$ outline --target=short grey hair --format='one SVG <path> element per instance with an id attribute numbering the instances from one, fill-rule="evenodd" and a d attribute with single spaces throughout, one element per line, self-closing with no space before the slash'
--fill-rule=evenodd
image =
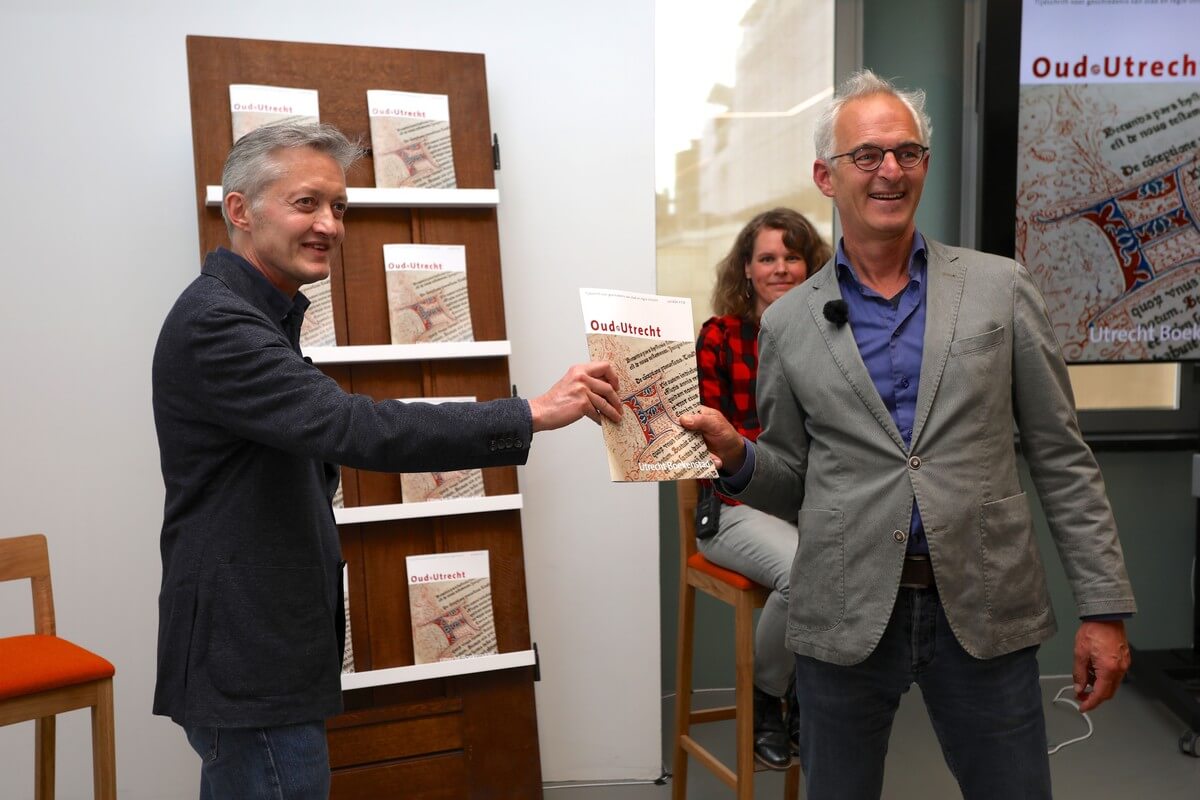
<path id="1" fill-rule="evenodd" d="M 834 97 L 827 105 L 817 119 L 814 132 L 814 145 L 817 158 L 827 162 L 834 154 L 834 130 L 838 116 L 843 108 L 849 101 L 879 94 L 891 95 L 902 102 L 911 112 L 918 129 L 921 144 L 929 148 L 931 143 L 932 123 L 925 111 L 926 93 L 922 90 L 901 90 L 890 81 L 880 77 L 868 68 L 854 73 L 842 83 Z"/>
<path id="2" fill-rule="evenodd" d="M 235 143 L 228 156 L 222 172 L 222 213 L 229 235 L 233 236 L 234 228 L 225 208 L 224 200 L 231 193 L 236 192 L 245 196 L 250 207 L 254 208 L 260 201 L 263 190 L 281 175 L 281 169 L 275 155 L 281 149 L 309 148 L 332 157 L 345 173 L 363 153 L 361 146 L 352 142 L 334 126 L 300 119 L 286 119 L 254 129 Z"/>

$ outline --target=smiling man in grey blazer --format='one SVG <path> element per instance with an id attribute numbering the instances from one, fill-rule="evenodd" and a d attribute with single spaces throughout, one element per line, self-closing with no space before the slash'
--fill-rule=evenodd
<path id="1" fill-rule="evenodd" d="M 844 233 L 832 264 L 776 302 L 762 318 L 757 401 L 764 430 L 756 445 L 745 442 L 715 410 L 703 409 L 683 422 L 704 435 L 733 497 L 784 518 L 798 518 L 799 544 L 792 570 L 787 643 L 796 654 L 802 758 L 809 800 L 879 798 L 892 720 L 902 694 L 918 683 L 948 764 L 968 800 L 1051 797 L 1036 649 L 1057 630 L 1027 500 L 1019 484 L 1013 441 L 1016 431 L 1082 619 L 1075 642 L 1074 689 L 1084 711 L 1111 697 L 1130 663 L 1123 620 L 1136 610 L 1101 473 L 1079 432 L 1065 365 L 1042 299 L 1025 268 L 1008 259 L 944 245 L 922 236 L 913 222 L 929 165 L 930 128 L 922 92 L 903 92 L 866 70 L 849 78 L 817 125 L 814 182 L 836 205 Z"/>

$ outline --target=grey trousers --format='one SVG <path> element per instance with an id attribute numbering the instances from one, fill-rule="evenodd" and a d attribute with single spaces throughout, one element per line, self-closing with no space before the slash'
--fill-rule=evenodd
<path id="1" fill-rule="evenodd" d="M 793 677 L 794 657 L 785 646 L 785 634 L 788 615 L 789 574 L 796 550 L 798 538 L 796 525 L 744 505 L 733 506 L 722 505 L 718 533 L 707 540 L 698 540 L 697 547 L 707 559 L 720 566 L 740 573 L 771 590 L 756 627 L 754 683 L 760 690 L 777 697 L 784 696 Z"/>

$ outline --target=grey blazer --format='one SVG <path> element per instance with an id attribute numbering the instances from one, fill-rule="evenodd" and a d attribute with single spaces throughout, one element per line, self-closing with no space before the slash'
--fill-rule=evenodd
<path id="1" fill-rule="evenodd" d="M 764 429 L 757 443 L 754 473 L 738 499 L 784 518 L 798 518 L 799 543 L 792 569 L 787 644 L 796 652 L 841 665 L 859 663 L 873 651 L 888 622 L 898 589 L 914 496 L 926 529 L 936 583 L 947 618 L 964 649 L 978 658 L 992 657 L 1041 642 L 1057 630 L 1028 503 L 1019 483 L 1013 435 L 1019 429 L 1021 445 L 1081 616 L 1136 610 L 1101 472 L 1078 430 L 1067 372 L 1042 299 L 1026 270 L 1011 260 L 928 241 L 927 324 L 911 449 L 906 447 L 863 362 L 849 326 L 836 327 L 823 317 L 824 304 L 841 297 L 833 262 L 768 308 L 761 325 L 757 402 Z"/>

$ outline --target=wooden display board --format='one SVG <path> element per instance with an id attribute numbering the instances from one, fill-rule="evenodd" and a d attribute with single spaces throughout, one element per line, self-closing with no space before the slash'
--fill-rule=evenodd
<path id="1" fill-rule="evenodd" d="M 328 722 L 334 798 L 540 797 L 542 792 L 533 690 L 533 665 L 345 691 L 346 713 Z M 317 89 L 321 119 L 366 145 L 370 143 L 366 91 L 372 88 L 448 95 L 457 184 L 463 189 L 494 189 L 493 158 L 483 55 L 190 36 L 187 45 L 201 255 L 228 242 L 219 207 L 206 205 L 207 186 L 216 185 L 233 140 L 228 85 L 241 83 Z M 412 554 L 474 550 L 488 550 L 498 643 L 501 654 L 531 650 L 520 517 L 516 509 L 339 526 L 348 567 L 353 643 L 358 671 L 403 667 L 414 664 L 404 558 Z M 382 247 L 383 243 L 465 244 L 471 314 L 476 341 L 506 339 L 495 207 L 352 207 L 346 215 L 346 238 L 332 268 L 332 292 L 338 346 L 387 345 L 390 341 Z M 505 356 L 322 364 L 345 390 L 378 398 L 472 396 L 485 400 L 507 396 L 511 385 Z M 342 477 L 346 507 L 401 503 L 399 475 L 345 469 Z M 518 493 L 515 467 L 483 470 L 487 496 Z M 350 187 L 374 187 L 373 163 L 368 155 L 347 176 Z"/>

